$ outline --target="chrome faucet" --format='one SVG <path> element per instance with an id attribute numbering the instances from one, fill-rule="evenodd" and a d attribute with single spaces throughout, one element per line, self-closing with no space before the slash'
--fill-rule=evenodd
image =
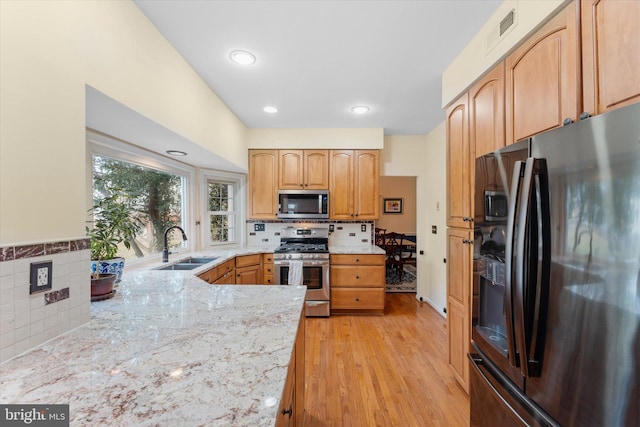
<path id="1" fill-rule="evenodd" d="M 181 231 L 182 235 L 183 241 L 186 241 L 187 239 L 186 235 L 183 229 L 179 226 L 175 225 L 175 226 L 168 227 L 164 232 L 164 238 L 162 256 L 162 262 L 168 262 L 168 256 L 170 252 L 169 253 L 168 246 L 168 233 L 173 229 L 177 229 Z"/>

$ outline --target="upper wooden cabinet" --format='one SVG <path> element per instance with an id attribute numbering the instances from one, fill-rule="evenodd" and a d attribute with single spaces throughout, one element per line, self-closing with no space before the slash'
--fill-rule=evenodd
<path id="1" fill-rule="evenodd" d="M 469 89 L 469 141 L 474 150 L 474 158 L 491 152 L 505 146 L 504 90 L 504 63 L 501 62 Z"/>
<path id="2" fill-rule="evenodd" d="M 581 7 L 583 90 L 583 109 L 593 115 L 599 114 L 640 101 L 640 0 L 582 0 Z"/>
<path id="3" fill-rule="evenodd" d="M 326 190 L 329 186 L 329 150 L 279 150 L 279 189 L 319 189 Z"/>
<path id="4" fill-rule="evenodd" d="M 576 4 L 572 2 L 506 58 L 505 62 L 506 108 L 506 142 L 509 144 L 562 125 L 565 119 L 577 120 L 579 103 L 578 94 L 580 79 L 579 57 L 578 53 Z"/>
<path id="5" fill-rule="evenodd" d="M 471 196 L 471 162 L 474 156 L 469 143 L 468 114 L 468 94 L 466 93 L 446 110 L 447 156 L 447 225 L 453 227 L 472 228 Z"/>
<path id="6" fill-rule="evenodd" d="M 249 150 L 249 217 L 255 219 L 277 219 L 278 168 L 278 150 Z"/>
<path id="7" fill-rule="evenodd" d="M 330 165 L 329 206 L 331 219 L 378 219 L 379 213 L 379 150 L 330 150 Z"/>

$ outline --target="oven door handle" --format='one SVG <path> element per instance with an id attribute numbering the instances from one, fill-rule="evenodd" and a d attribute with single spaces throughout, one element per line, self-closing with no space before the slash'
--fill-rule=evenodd
<path id="1" fill-rule="evenodd" d="M 274 266 L 278 265 L 279 266 L 287 266 L 293 261 L 299 261 L 303 262 L 303 267 L 318 266 L 322 266 L 329 265 L 329 260 L 274 260 Z"/>

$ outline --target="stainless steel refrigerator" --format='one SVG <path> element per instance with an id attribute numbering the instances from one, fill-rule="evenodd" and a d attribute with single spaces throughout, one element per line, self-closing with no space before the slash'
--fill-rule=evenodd
<path id="1" fill-rule="evenodd" d="M 476 159 L 475 218 L 475 254 L 479 298 L 474 303 L 471 362 L 471 426 L 640 426 L 640 103 L 546 132 Z"/>

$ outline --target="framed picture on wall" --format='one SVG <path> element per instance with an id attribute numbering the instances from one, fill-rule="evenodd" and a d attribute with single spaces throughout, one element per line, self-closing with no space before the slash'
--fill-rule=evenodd
<path id="1" fill-rule="evenodd" d="M 401 214 L 403 211 L 403 198 L 383 198 L 384 208 L 384 214 Z"/>

